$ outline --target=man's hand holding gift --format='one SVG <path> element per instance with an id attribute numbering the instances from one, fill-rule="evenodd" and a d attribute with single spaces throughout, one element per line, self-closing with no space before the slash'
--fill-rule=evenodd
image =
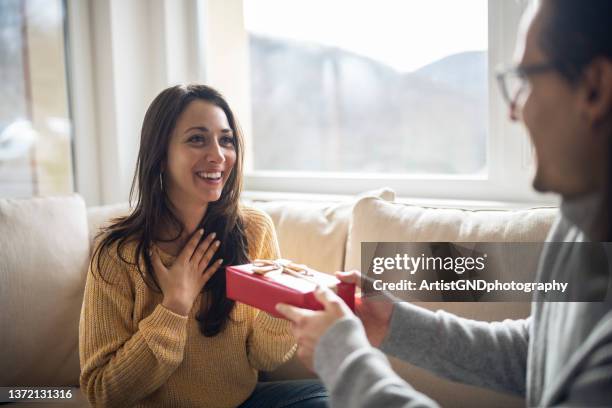
<path id="1" fill-rule="evenodd" d="M 318 287 L 314 294 L 316 299 L 323 305 L 324 309 L 316 311 L 304 309 L 281 303 L 276 306 L 276 310 L 292 322 L 292 329 L 298 344 L 298 356 L 308 368 L 312 369 L 313 363 L 314 351 L 319 340 L 332 325 L 342 318 L 354 315 L 349 307 L 332 291 L 324 287 Z M 380 346 L 388 330 L 393 304 L 390 299 L 380 294 L 375 298 L 369 298 L 357 299 L 355 306 L 356 313 L 363 323 L 368 339 L 373 346 Z M 360 286 L 361 276 L 357 270 L 348 272 L 337 272 L 336 277 L 343 282 Z"/>
<path id="2" fill-rule="evenodd" d="M 324 309 L 320 311 L 315 311 L 301 308 L 281 303 L 276 306 L 277 311 L 292 322 L 292 331 L 297 340 L 298 348 L 297 352 L 298 356 L 309 369 L 313 370 L 313 361 L 314 351 L 317 344 L 322 335 L 338 320 L 346 316 L 351 316 L 352 312 L 344 302 L 328 288 L 320 287 L 314 291 L 315 298 L 323 305 Z"/>

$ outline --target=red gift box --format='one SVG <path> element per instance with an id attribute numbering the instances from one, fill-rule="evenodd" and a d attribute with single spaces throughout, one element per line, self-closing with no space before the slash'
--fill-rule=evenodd
<path id="1" fill-rule="evenodd" d="M 314 291 L 318 285 L 329 287 L 354 311 L 355 285 L 343 282 L 331 275 L 316 271 L 303 265 L 298 265 L 286 260 L 258 260 L 253 263 L 236 266 L 227 266 L 226 271 L 226 292 L 228 298 L 250 305 L 266 312 L 275 317 L 283 317 L 276 312 L 275 307 L 278 303 L 284 303 L 311 310 L 320 310 L 324 307 L 314 298 Z"/>

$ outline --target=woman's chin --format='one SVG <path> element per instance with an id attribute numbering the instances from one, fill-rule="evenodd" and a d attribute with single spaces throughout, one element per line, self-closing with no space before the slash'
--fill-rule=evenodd
<path id="1" fill-rule="evenodd" d="M 193 193 L 197 200 L 204 204 L 217 201 L 221 198 L 224 185 L 225 185 L 225 181 L 214 184 L 212 183 L 203 183 L 199 182 L 194 186 L 192 188 Z"/>
<path id="2" fill-rule="evenodd" d="M 218 189 L 205 191 L 199 191 L 198 198 L 204 203 L 208 203 L 218 201 L 221 197 L 221 193 L 222 189 Z"/>

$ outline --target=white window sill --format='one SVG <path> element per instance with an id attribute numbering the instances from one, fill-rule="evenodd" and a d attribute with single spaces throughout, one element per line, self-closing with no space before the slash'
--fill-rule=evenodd
<path id="1" fill-rule="evenodd" d="M 411 197 L 397 197 L 395 202 L 408 204 L 412 204 L 425 207 L 467 209 L 474 210 L 479 209 L 502 210 L 514 210 L 549 207 L 558 207 L 558 202 L 553 200 L 548 203 L 536 202 L 511 202 L 480 200 L 457 200 Z M 317 202 L 340 202 L 354 200 L 356 195 L 313 194 L 247 190 L 242 193 L 243 198 L 254 201 L 294 201 Z"/>

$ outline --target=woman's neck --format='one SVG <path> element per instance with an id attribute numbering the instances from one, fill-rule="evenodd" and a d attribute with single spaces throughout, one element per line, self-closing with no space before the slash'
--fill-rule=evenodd
<path id="1" fill-rule="evenodd" d="M 169 207 L 173 213 L 183 226 L 182 233 L 173 222 L 164 222 L 161 233 L 163 239 L 173 239 L 181 232 L 180 236 L 171 242 L 182 248 L 199 226 L 206 213 L 208 205 L 207 203 L 203 204 L 184 202 L 179 205 L 173 200 L 168 198 Z"/>

